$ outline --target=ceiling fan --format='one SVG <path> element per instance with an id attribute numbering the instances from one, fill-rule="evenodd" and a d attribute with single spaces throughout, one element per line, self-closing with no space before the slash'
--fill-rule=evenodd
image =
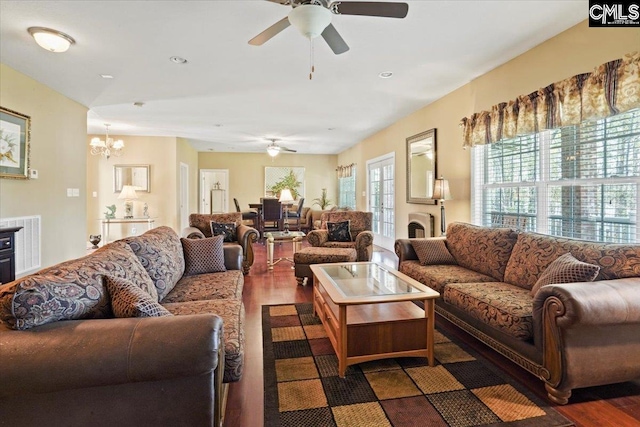
<path id="1" fill-rule="evenodd" d="M 296 150 L 291 149 L 275 144 L 278 139 L 272 138 L 274 139 L 267 139 L 272 142 L 271 143 L 266 149 L 269 156 L 273 157 L 277 156 L 280 152 L 290 152 L 294 153 L 298 151 Z"/>
<path id="2" fill-rule="evenodd" d="M 341 15 L 357 15 L 402 18 L 406 17 L 408 10 L 408 3 L 384 2 L 344 1 L 314 0 L 266 0 L 292 7 L 287 17 L 280 20 L 249 41 L 251 45 L 261 45 L 288 27 L 291 23 L 307 38 L 312 39 L 321 35 L 335 54 L 342 54 L 350 49 L 331 22 L 332 14 Z"/>

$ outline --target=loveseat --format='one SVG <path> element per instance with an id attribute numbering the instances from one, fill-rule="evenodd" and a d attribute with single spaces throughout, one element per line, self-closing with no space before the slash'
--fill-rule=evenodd
<path id="1" fill-rule="evenodd" d="M 321 221 L 320 228 L 310 231 L 307 236 L 308 242 L 314 247 L 337 248 L 351 248 L 356 250 L 357 254 L 357 261 L 370 261 L 373 253 L 372 213 L 361 211 L 339 211 L 324 211 L 321 216 Z M 328 223 L 338 224 L 348 222 L 348 233 L 346 233 L 344 239 L 333 239 L 328 228 Z M 342 234 L 337 233 L 338 237 Z"/>
<path id="2" fill-rule="evenodd" d="M 143 234 L 109 243 L 87 256 L 58 264 L 0 287 L 0 426 L 74 426 L 153 425 L 176 426 L 219 426 L 223 413 L 223 383 L 241 379 L 244 353 L 244 324 L 242 250 L 239 245 L 222 245 L 221 238 L 198 240 L 181 239 L 170 227 L 158 227 Z"/>
<path id="3" fill-rule="evenodd" d="M 212 237 L 211 223 L 215 222 L 219 224 L 235 224 L 234 236 L 231 242 L 225 242 L 225 244 L 237 244 L 241 246 L 243 251 L 242 270 L 244 274 L 248 274 L 254 261 L 253 243 L 256 242 L 259 236 L 256 229 L 247 225 L 243 224 L 242 212 L 236 212 L 235 213 L 205 214 L 194 213 L 189 215 L 189 226 L 182 231 L 182 237 L 191 238 L 199 238 Z"/>
<path id="4" fill-rule="evenodd" d="M 543 380 L 550 400 L 559 404 L 567 404 L 572 389 L 621 382 L 640 378 L 640 244 L 608 244 L 556 237 L 506 228 L 490 228 L 455 222 L 449 226 L 445 238 L 399 239 L 395 242 L 395 251 L 399 259 L 399 270 L 439 292 L 441 296 L 436 302 L 436 312 L 443 317 Z"/>

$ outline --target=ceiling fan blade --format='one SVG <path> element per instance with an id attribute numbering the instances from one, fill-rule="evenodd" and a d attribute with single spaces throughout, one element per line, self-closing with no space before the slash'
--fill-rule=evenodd
<path id="1" fill-rule="evenodd" d="M 280 147 L 281 151 L 283 151 L 295 153 L 298 151 L 296 150 L 283 147 Z"/>
<path id="2" fill-rule="evenodd" d="M 291 0 L 266 0 L 268 1 L 276 3 L 283 5 L 289 5 L 291 4 Z"/>
<path id="3" fill-rule="evenodd" d="M 382 2 L 364 2 L 342 1 L 337 1 L 329 5 L 329 9 L 335 14 L 350 15 L 359 15 L 385 17 L 400 18 L 406 17 L 408 10 L 408 3 Z"/>
<path id="4" fill-rule="evenodd" d="M 322 33 L 322 36 L 332 50 L 336 55 L 341 54 L 349 50 L 349 47 L 344 40 L 337 31 L 333 25 L 334 24 L 329 24 Z"/>
<path id="5" fill-rule="evenodd" d="M 250 40 L 249 44 L 256 46 L 261 45 L 276 35 L 288 27 L 289 27 L 290 23 L 287 16 L 268 28 Z"/>

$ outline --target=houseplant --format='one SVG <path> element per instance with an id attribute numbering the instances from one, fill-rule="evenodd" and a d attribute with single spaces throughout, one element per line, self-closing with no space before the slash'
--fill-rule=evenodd
<path id="1" fill-rule="evenodd" d="M 321 197 L 313 199 L 314 202 L 313 205 L 319 205 L 321 209 L 321 210 L 325 210 L 327 207 L 333 203 L 327 196 L 327 189 L 323 187 Z"/>

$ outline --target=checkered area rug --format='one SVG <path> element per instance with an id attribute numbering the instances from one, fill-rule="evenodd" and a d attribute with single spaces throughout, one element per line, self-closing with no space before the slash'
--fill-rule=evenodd
<path id="1" fill-rule="evenodd" d="M 435 348 L 436 366 L 429 367 L 425 358 L 406 358 L 388 359 L 349 366 L 345 378 L 339 378 L 337 357 L 319 319 L 314 316 L 311 303 L 285 305 L 263 306 L 263 327 L 265 398 L 265 427 L 331 427 L 353 427 L 466 426 L 491 425 L 529 427 L 536 426 L 572 426 L 569 421 L 532 393 L 469 349 L 436 331 Z"/>

